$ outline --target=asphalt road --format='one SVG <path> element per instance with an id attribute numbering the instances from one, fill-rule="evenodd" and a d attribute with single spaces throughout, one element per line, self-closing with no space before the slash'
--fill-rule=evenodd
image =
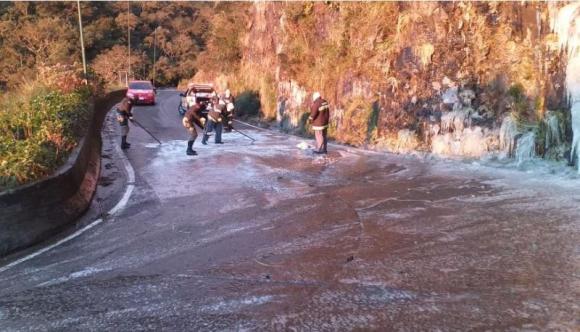
<path id="1" fill-rule="evenodd" d="M 156 107 L 142 106 L 135 108 L 136 118 L 164 143 L 160 146 L 140 128 L 132 127 L 129 139 L 133 146 L 126 154 L 135 172 L 134 189 L 125 207 L 82 235 L 0 273 L 0 331 L 57 331 L 68 330 L 119 331 L 161 330 L 174 331 L 209 330 L 458 330 L 578 330 L 580 326 L 580 215 L 579 180 L 506 169 L 495 169 L 471 163 L 392 155 L 334 146 L 327 157 L 316 157 L 296 146 L 302 139 L 240 125 L 239 129 L 256 138 L 255 143 L 236 133 L 224 134 L 224 145 L 194 145 L 200 156 L 185 156 L 187 135 L 177 114 L 178 95 L 176 91 L 160 90 Z M 103 175 L 93 206 L 77 227 L 81 228 L 118 203 L 127 187 L 127 175 L 113 143 L 117 143 L 116 124 L 109 118 L 105 132 Z"/>

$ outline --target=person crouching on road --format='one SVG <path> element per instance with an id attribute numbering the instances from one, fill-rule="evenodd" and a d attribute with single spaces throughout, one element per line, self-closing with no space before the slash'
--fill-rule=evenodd
<path id="1" fill-rule="evenodd" d="M 218 101 L 217 97 L 212 100 L 212 104 L 208 105 L 208 110 L 209 110 L 206 124 L 204 128 L 204 135 L 202 140 L 202 144 L 206 145 L 209 138 L 209 133 L 215 129 L 215 144 L 223 144 L 222 139 L 222 127 L 223 129 L 222 120 L 222 114 L 225 110 L 225 103 L 222 101 Z"/>
<path id="2" fill-rule="evenodd" d="M 328 102 L 322 98 L 319 92 L 315 92 L 312 97 L 313 101 L 309 118 L 312 124 L 312 128 L 315 133 L 316 144 L 316 148 L 314 151 L 315 154 L 327 154 L 327 132 L 329 123 L 330 115 L 330 108 Z"/>
<path id="3" fill-rule="evenodd" d="M 204 121 L 206 120 L 201 117 L 201 104 L 196 100 L 192 106 L 188 108 L 182 120 L 183 126 L 187 129 L 189 134 L 189 138 L 186 153 L 188 155 L 197 155 L 196 151 L 192 149 L 194 143 L 197 137 L 197 131 L 195 127 L 196 125 L 201 128 L 204 128 Z"/>
<path id="4" fill-rule="evenodd" d="M 132 99 L 125 97 L 116 109 L 117 116 L 117 120 L 120 126 L 121 130 L 121 149 L 126 149 L 130 148 L 131 144 L 127 142 L 127 136 L 129 132 L 129 126 L 128 122 L 133 119 L 133 115 L 131 111 L 134 103 Z"/>

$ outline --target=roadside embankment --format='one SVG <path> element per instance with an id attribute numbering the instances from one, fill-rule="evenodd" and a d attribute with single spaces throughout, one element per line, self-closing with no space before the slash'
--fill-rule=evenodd
<path id="1" fill-rule="evenodd" d="M 52 175 L 40 180 L 12 189 L 0 193 L 0 243 L 0 257 L 36 244 L 54 235 L 82 215 L 89 205 L 97 185 L 100 170 L 101 132 L 103 121 L 109 109 L 123 97 L 125 91 L 119 90 L 107 94 L 94 102 L 91 120 L 84 136 L 78 145 L 69 156 L 67 162 Z"/>

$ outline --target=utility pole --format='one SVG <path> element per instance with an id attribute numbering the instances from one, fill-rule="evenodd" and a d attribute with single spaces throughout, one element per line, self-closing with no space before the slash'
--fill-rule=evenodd
<path id="1" fill-rule="evenodd" d="M 87 76 L 87 73 L 86 60 L 84 44 L 83 30 L 81 13 L 80 4 L 80 0 L 77 0 L 78 16 L 80 34 L 81 48 L 82 55 L 83 69 L 84 77 L 86 80 Z"/>
<path id="2" fill-rule="evenodd" d="M 156 38 L 158 26 L 157 26 L 154 31 L 154 41 L 153 60 L 153 82 L 155 85 L 156 79 L 156 39 L 158 38 Z"/>
<path id="3" fill-rule="evenodd" d="M 130 1 L 128 1 L 127 24 L 128 22 L 128 72 L 127 85 L 128 83 L 128 78 L 132 77 L 131 76 L 131 58 L 130 60 L 131 54 L 131 50 L 130 31 Z"/>

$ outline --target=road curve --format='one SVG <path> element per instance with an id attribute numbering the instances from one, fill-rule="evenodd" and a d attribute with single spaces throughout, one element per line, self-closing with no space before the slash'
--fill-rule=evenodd
<path id="1" fill-rule="evenodd" d="M 195 143 L 196 158 L 185 155 L 187 136 L 177 113 L 178 94 L 174 91 L 160 89 L 156 106 L 138 106 L 134 112 L 137 120 L 162 142 L 161 146 L 142 129 L 132 126 L 129 139 L 133 146 L 125 153 L 135 171 L 134 189 L 124 209 L 80 235 L 0 273 L 0 331 L 92 330 L 111 331 L 155 330 L 398 330 L 576 330 L 580 325 L 580 259 L 580 215 L 577 180 L 503 169 L 491 169 L 474 164 L 368 152 L 335 146 L 327 157 L 316 157 L 296 147 L 302 139 L 240 125 L 240 129 L 256 139 L 255 143 L 236 133 L 225 133 L 223 145 Z M 103 179 L 92 210 L 108 211 L 124 194 L 127 180 L 110 144 L 104 151 Z M 116 140 L 114 123 L 110 118 L 105 129 L 106 140 Z M 86 226 L 100 216 L 93 211 L 84 218 Z"/>

